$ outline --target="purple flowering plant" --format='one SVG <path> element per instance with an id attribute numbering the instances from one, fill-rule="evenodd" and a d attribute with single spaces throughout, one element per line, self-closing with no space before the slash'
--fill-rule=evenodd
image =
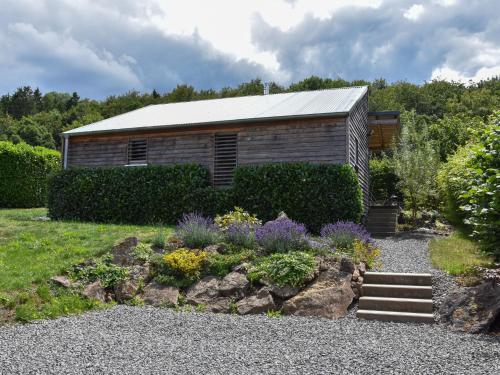
<path id="1" fill-rule="evenodd" d="M 322 238 L 323 238 L 334 248 L 343 251 L 352 252 L 354 249 L 355 240 L 365 245 L 374 245 L 373 239 L 363 226 L 349 221 L 339 221 L 334 224 L 327 224 L 323 226 L 320 233 Z"/>
<path id="2" fill-rule="evenodd" d="M 259 225 L 246 222 L 233 222 L 228 225 L 224 232 L 224 237 L 226 242 L 245 248 L 249 249 L 254 248 L 256 244 L 255 231 L 258 226 Z"/>
<path id="3" fill-rule="evenodd" d="M 304 225 L 287 218 L 279 218 L 275 220 L 267 222 L 262 226 L 257 228 L 255 232 L 255 236 L 258 244 L 262 246 L 267 253 L 274 253 L 287 252 L 291 250 L 299 250 L 307 247 L 307 231 Z"/>
<path id="4" fill-rule="evenodd" d="M 176 233 L 178 237 L 182 239 L 185 245 L 190 248 L 203 248 L 209 245 L 215 244 L 220 241 L 221 235 L 217 226 L 211 218 L 208 218 L 196 213 L 187 213 L 189 214 L 184 214 L 182 219 L 178 224 L 176 228 Z"/>

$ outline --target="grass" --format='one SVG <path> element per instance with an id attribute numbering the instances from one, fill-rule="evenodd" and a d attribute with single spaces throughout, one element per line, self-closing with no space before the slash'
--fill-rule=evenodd
<path id="1" fill-rule="evenodd" d="M 99 256 L 109 252 L 114 244 L 125 237 L 136 236 L 147 242 L 151 242 L 158 231 L 154 226 L 138 226 L 51 221 L 39 221 L 33 219 L 46 215 L 46 209 L 0 209 L 0 308 L 9 310 L 7 321 L 10 316 L 22 321 L 64 315 L 83 311 L 101 306 L 64 290 L 56 289 L 48 282 L 51 277 L 62 273 L 71 266 L 92 257 Z M 166 233 L 170 232 L 171 228 L 165 228 Z M 0 309 L 0 324 L 2 318 Z"/>
<path id="2" fill-rule="evenodd" d="M 455 276 L 465 276 L 474 274 L 474 266 L 488 267 L 493 264 L 493 259 L 482 252 L 477 244 L 465 235 L 459 232 L 453 232 L 450 237 L 432 239 L 429 246 L 431 260 L 434 266 L 443 270 L 449 274 Z"/>

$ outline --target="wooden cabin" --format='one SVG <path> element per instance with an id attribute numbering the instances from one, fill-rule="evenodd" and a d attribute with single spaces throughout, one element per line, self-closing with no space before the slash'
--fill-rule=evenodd
<path id="1" fill-rule="evenodd" d="M 131 166 L 161 164 L 198 163 L 209 168 L 215 186 L 230 186 L 235 166 L 280 162 L 347 163 L 356 168 L 365 198 L 365 207 L 368 207 L 369 172 L 368 167 L 370 133 L 377 136 L 383 120 L 393 120 L 393 115 L 374 114 L 371 118 L 373 124 L 369 126 L 368 99 L 368 87 L 351 87 L 337 89 L 218 99 L 189 102 L 154 105 L 149 106 L 78 128 L 63 133 L 63 168 L 81 167 Z"/>

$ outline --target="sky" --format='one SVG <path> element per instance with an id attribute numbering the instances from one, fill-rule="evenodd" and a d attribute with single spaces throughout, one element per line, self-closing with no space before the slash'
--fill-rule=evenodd
<path id="1" fill-rule="evenodd" d="M 466 82 L 479 80 L 500 74 L 500 0 L 361 0 L 357 1 L 335 0 L 31 0 L 0 0 L 0 93 L 13 92 L 18 86 L 29 85 L 48 91 L 78 92 L 81 96 L 99 99 L 133 90 L 167 92 L 179 84 L 188 84 L 200 89 L 219 88 L 233 86 L 257 77 L 284 85 L 315 75 L 322 77 L 371 80 L 382 77 L 390 82 L 405 80 L 419 84 L 436 78 Z"/>

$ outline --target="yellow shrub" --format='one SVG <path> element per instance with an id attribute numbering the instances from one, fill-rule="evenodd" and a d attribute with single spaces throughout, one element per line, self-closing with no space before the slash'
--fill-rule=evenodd
<path id="1" fill-rule="evenodd" d="M 203 251 L 186 249 L 187 248 L 181 248 L 166 255 L 162 258 L 168 267 L 185 275 L 195 275 L 199 273 L 207 257 L 207 253 Z"/>
<path id="2" fill-rule="evenodd" d="M 234 211 L 231 211 L 222 216 L 217 215 L 214 221 L 222 230 L 226 230 L 231 224 L 238 223 L 245 223 L 259 225 L 262 223 L 255 215 L 252 215 L 239 207 L 235 207 Z"/>
<path id="3" fill-rule="evenodd" d="M 375 246 L 371 244 L 367 244 L 358 240 L 354 240 L 353 258 L 356 263 L 361 262 L 365 262 L 368 268 L 379 268 L 381 265 L 379 260 L 381 253 L 380 249 Z"/>

